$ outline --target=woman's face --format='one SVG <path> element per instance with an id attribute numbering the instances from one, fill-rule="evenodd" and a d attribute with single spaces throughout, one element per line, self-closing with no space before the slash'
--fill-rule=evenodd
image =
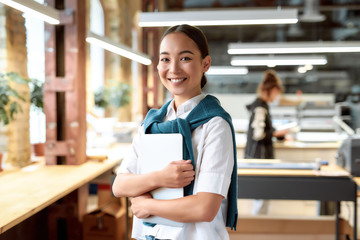
<path id="1" fill-rule="evenodd" d="M 189 99 L 201 93 L 201 79 L 204 73 L 209 69 L 211 61 L 210 55 L 202 59 L 200 51 L 194 41 L 185 34 L 178 32 L 168 34 L 162 41 L 160 45 L 160 51 L 159 62 L 157 67 L 161 81 L 166 88 L 174 95 L 176 107 Z"/>
<path id="2" fill-rule="evenodd" d="M 271 89 L 269 95 L 269 102 L 274 102 L 280 94 L 281 93 L 279 89 L 276 87 L 275 87 Z"/>

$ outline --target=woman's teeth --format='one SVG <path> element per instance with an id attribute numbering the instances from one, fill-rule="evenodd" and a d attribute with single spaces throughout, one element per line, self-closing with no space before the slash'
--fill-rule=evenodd
<path id="1" fill-rule="evenodd" d="M 182 78 L 180 79 L 170 79 L 171 82 L 176 83 L 180 82 L 185 80 L 187 78 Z"/>

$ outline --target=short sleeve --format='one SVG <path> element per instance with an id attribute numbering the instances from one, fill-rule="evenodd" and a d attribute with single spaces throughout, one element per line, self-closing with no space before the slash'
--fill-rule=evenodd
<path id="1" fill-rule="evenodd" d="M 219 194 L 226 198 L 230 184 L 234 163 L 234 150 L 232 132 L 229 124 L 223 119 L 219 117 L 215 117 L 208 122 L 203 128 L 204 140 L 203 144 L 201 165 L 199 171 L 197 185 L 197 192 L 209 192 Z"/>

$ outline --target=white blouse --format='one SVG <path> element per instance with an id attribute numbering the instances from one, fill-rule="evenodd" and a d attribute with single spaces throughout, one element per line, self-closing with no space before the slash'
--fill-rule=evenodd
<path id="1" fill-rule="evenodd" d="M 192 134 L 192 143 L 196 166 L 195 173 L 195 180 L 193 194 L 200 192 L 206 192 L 218 194 L 224 197 L 219 210 L 215 218 L 210 222 L 203 222 L 185 223 L 183 227 L 174 227 L 157 224 L 154 228 L 146 226 L 134 215 L 132 237 L 138 239 L 145 239 L 145 235 L 152 235 L 159 239 L 163 239 L 196 240 L 200 239 L 215 240 L 228 240 L 229 236 L 225 226 L 226 222 L 227 206 L 227 195 L 230 184 L 234 161 L 232 133 L 229 125 L 225 120 L 220 117 L 214 117 L 206 123 L 195 129 Z M 119 169 L 118 173 L 127 173 L 140 174 L 140 168 L 139 163 L 140 143 L 141 136 L 145 133 L 142 125 L 139 129 L 138 134 L 134 137 L 132 145 L 132 150 L 129 156 L 124 159 Z M 178 107 L 176 113 L 173 106 L 174 102 L 169 104 L 164 121 L 173 120 L 176 118 L 186 118 L 191 111 L 207 95 L 201 94 L 183 103 Z"/>

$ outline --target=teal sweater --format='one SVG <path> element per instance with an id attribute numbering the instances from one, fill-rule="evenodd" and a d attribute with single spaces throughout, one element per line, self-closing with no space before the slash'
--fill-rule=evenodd
<path id="1" fill-rule="evenodd" d="M 213 96 L 207 95 L 189 114 L 185 119 L 178 118 L 174 120 L 163 122 L 166 115 L 168 106 L 171 101 L 167 102 L 161 109 L 151 109 L 148 113 L 143 123 L 145 131 L 145 134 L 170 133 L 181 133 L 183 136 L 183 159 L 191 159 L 191 162 L 195 170 L 195 161 L 192 146 L 191 134 L 193 130 L 217 116 L 222 118 L 227 121 L 231 128 L 233 141 L 234 163 L 233 171 L 231 177 L 231 181 L 228 193 L 228 207 L 226 225 L 228 227 L 236 229 L 238 215 L 237 206 L 237 164 L 235 135 L 231 117 L 221 106 L 219 100 Z M 193 194 L 194 180 L 192 183 L 184 188 L 184 194 L 185 196 Z"/>

